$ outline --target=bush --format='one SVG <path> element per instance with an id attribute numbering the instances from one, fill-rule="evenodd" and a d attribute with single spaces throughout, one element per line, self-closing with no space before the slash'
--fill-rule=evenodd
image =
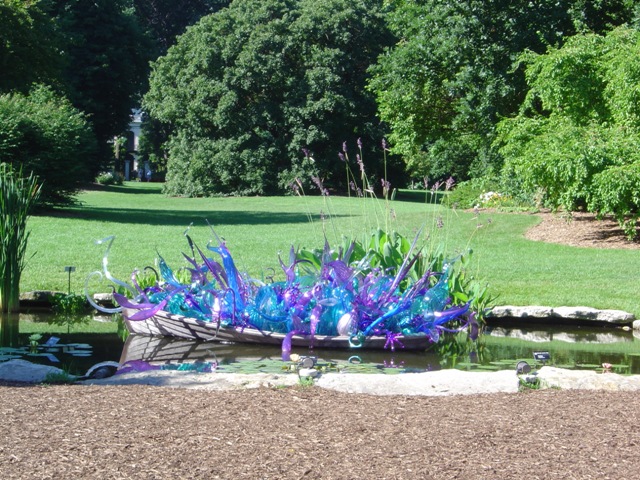
<path id="1" fill-rule="evenodd" d="M 119 173 L 115 172 L 107 172 L 99 174 L 95 180 L 97 184 L 104 185 L 122 185 L 124 179 Z"/>
<path id="2" fill-rule="evenodd" d="M 49 87 L 37 86 L 27 96 L 19 94 L 10 94 L 0 95 L 0 161 L 21 168 L 25 174 L 32 173 L 43 181 L 40 202 L 53 205 L 71 203 L 84 182 L 88 181 L 88 164 L 93 157 L 96 145 L 91 129 L 83 114 L 73 107 L 66 98 L 56 94 Z"/>
<path id="3" fill-rule="evenodd" d="M 585 208 L 599 215 L 612 214 L 630 237 L 634 237 L 636 220 L 640 214 L 640 197 L 638 191 L 640 156 L 640 106 L 637 86 L 640 81 L 640 31 L 626 27 L 618 27 L 604 36 L 593 34 L 575 35 L 561 48 L 550 48 L 545 55 L 526 54 L 521 58 L 527 67 L 526 74 L 530 89 L 518 116 L 501 122 L 498 127 L 500 151 L 505 159 L 504 177 L 518 178 L 526 192 L 542 191 L 544 203 L 553 208 L 561 207 L 568 211 Z"/>

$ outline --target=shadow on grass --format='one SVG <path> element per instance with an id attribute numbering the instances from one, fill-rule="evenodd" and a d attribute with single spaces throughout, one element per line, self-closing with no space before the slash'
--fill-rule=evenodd
<path id="1" fill-rule="evenodd" d="M 448 192 L 441 191 L 439 190 L 434 192 L 430 191 L 420 190 L 398 189 L 396 193 L 395 200 L 401 201 L 434 204 L 441 204 L 445 196 Z"/>
<path id="2" fill-rule="evenodd" d="M 161 194 L 162 190 L 162 183 L 152 183 L 128 182 L 123 185 L 102 185 L 93 183 L 85 186 L 83 190 L 92 191 L 98 191 L 116 193 L 139 194 Z"/>
<path id="3" fill-rule="evenodd" d="M 55 216 L 59 218 L 73 218 L 81 220 L 120 223 L 173 226 L 187 226 L 192 223 L 196 225 L 206 225 L 207 221 L 213 225 L 259 225 L 297 223 L 309 223 L 309 217 L 303 213 L 289 213 L 250 211 L 227 211 L 213 210 L 209 211 L 179 210 L 152 210 L 132 208 L 128 209 L 102 208 L 91 207 L 74 210 L 63 210 L 56 212 Z M 313 221 L 320 221 L 320 215 L 312 215 Z"/>

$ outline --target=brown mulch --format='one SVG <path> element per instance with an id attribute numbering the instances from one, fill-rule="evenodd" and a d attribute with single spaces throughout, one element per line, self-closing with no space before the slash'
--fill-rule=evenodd
<path id="1" fill-rule="evenodd" d="M 640 477 L 640 406 L 636 394 L 547 390 L 524 393 L 442 397 L 382 397 L 339 393 L 315 388 L 264 389 L 220 392 L 141 386 L 60 386 L 0 387 L 0 408 L 2 423 L 0 441 L 0 470 L 3 478 L 71 479 L 88 478 L 113 479 L 406 479 L 632 479 Z"/>
<path id="2" fill-rule="evenodd" d="M 4 479 L 406 479 L 640 479 L 640 404 L 635 393 L 549 390 L 518 393 L 448 397 L 419 397 L 352 395 L 315 388 L 264 389 L 220 392 L 141 386 L 35 386 L 0 381 L 0 471 Z M 627 241 L 616 227 L 579 214 L 571 223 L 554 214 L 542 214 L 543 222 L 528 233 L 528 238 L 598 248 L 639 248 Z"/>
<path id="3" fill-rule="evenodd" d="M 640 249 L 640 240 L 631 241 L 627 239 L 623 231 L 615 220 L 609 217 L 598 220 L 594 214 L 584 212 L 562 213 L 541 212 L 534 214 L 541 218 L 541 222 L 526 233 L 526 238 L 533 240 L 562 244 L 581 247 L 601 248 Z"/>

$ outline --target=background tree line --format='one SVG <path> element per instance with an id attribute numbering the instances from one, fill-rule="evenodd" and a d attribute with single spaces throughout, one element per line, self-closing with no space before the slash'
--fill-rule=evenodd
<path id="1" fill-rule="evenodd" d="M 325 178 L 334 188 L 345 188 L 348 178 L 338 155 L 345 140 L 353 163 L 356 153 L 363 155 L 371 175 L 382 176 L 380 140 L 386 136 L 391 146 L 391 169 L 397 186 L 408 178 L 438 180 L 450 175 L 480 189 L 491 187 L 526 200 L 536 199 L 571 208 L 582 206 L 627 220 L 638 211 L 637 195 L 629 176 L 638 170 L 634 159 L 637 55 L 631 55 L 636 47 L 637 2 L 630 0 L 468 0 L 460 1 L 436 0 L 287 0 L 181 1 L 157 0 L 37 1 L 1 0 L 0 15 L 0 116 L 14 111 L 11 126 L 30 121 L 15 113 L 17 102 L 53 102 L 74 114 L 78 130 L 90 129 L 90 135 L 67 135 L 79 143 L 76 156 L 65 156 L 87 180 L 112 162 L 107 141 L 124 131 L 132 105 L 142 104 L 148 116 L 144 150 L 167 173 L 166 192 L 174 195 L 269 194 L 284 192 L 293 179 Z M 16 138 L 23 128 L 14 128 L 9 136 L 0 126 L 0 160 L 26 163 L 46 181 L 55 159 L 49 157 L 40 171 L 36 169 L 35 143 Z M 599 153 L 592 157 L 577 148 L 589 144 Z M 34 83 L 48 85 L 31 94 Z M 356 149 L 356 139 L 361 139 L 362 151 Z M 551 140 L 552 133 L 567 136 Z"/>

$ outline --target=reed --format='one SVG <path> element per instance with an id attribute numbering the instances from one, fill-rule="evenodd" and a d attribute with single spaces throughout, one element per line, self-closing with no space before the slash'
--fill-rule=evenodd
<path id="1" fill-rule="evenodd" d="M 40 187 L 35 176 L 31 174 L 27 177 L 23 177 L 21 169 L 17 170 L 7 163 L 0 163 L 0 308 L 0 312 L 16 312 L 19 307 L 19 296 L 20 278 L 26 264 L 26 250 L 30 233 L 26 228 L 27 219 L 40 194 Z"/>

